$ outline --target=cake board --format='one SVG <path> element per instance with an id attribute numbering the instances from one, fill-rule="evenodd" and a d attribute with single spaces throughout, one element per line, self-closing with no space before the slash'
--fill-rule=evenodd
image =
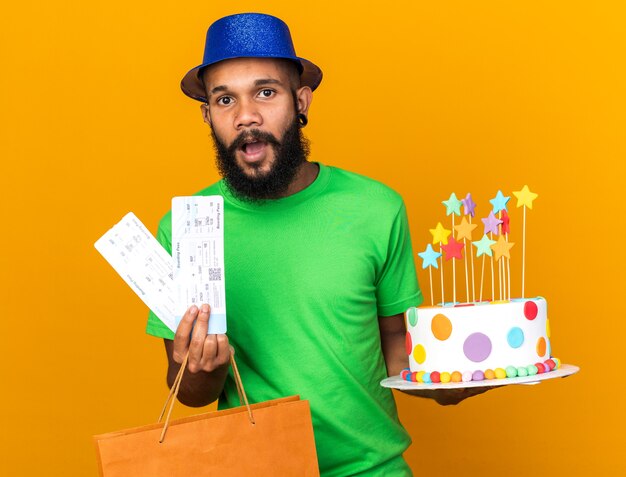
<path id="1" fill-rule="evenodd" d="M 426 390 L 449 389 L 454 389 L 478 387 L 487 387 L 520 384 L 538 384 L 542 381 L 558 378 L 563 378 L 579 372 L 580 368 L 574 365 L 566 364 L 562 364 L 559 369 L 544 373 L 531 376 L 488 380 L 463 382 L 433 383 L 408 382 L 399 375 L 387 378 L 381 381 L 381 386 L 394 389 L 403 390 Z"/>

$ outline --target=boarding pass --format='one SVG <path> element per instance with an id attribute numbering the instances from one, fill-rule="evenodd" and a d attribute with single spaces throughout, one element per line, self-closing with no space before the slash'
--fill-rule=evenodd
<path id="1" fill-rule="evenodd" d="M 226 316 L 224 274 L 223 202 L 222 196 L 202 197 L 177 197 L 172 200 L 172 257 L 164 249 L 135 215 L 131 211 L 95 243 L 96 248 L 131 288 L 165 325 L 175 332 L 181 318 L 190 305 L 211 304 L 211 316 L 209 321 L 208 334 L 226 333 Z"/>

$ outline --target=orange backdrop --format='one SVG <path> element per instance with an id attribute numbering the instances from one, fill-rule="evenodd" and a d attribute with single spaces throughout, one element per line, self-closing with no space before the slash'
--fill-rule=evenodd
<path id="1" fill-rule="evenodd" d="M 483 215 L 498 188 L 509 194 L 526 183 L 540 195 L 529 215 L 527 292 L 549 299 L 554 354 L 583 368 L 577 376 L 534 386 L 505 387 L 451 408 L 397 394 L 400 417 L 415 441 L 406 455 L 417 475 L 600 475 L 623 473 L 624 379 L 620 371 L 626 318 L 619 304 L 624 285 L 622 190 L 624 186 L 625 37 L 623 2 L 584 1 L 362 2 L 138 1 L 113 0 L 106 2 L 31 2 L 6 5 L 0 18 L 0 125 L 2 233 L 0 237 L 2 364 L 0 471 L 2 475 L 96 476 L 96 463 L 90 435 L 154 421 L 166 393 L 163 343 L 144 334 L 147 310 L 93 248 L 93 242 L 128 211 L 132 210 L 154 231 L 172 196 L 190 194 L 217 179 L 208 129 L 201 120 L 199 104 L 184 97 L 177 86 L 183 73 L 200 62 L 206 26 L 223 14 L 260 10 L 283 17 L 292 29 L 298 53 L 322 66 L 326 77 L 314 97 L 307 133 L 312 143 L 312 159 L 369 175 L 397 189 L 406 199 L 415 251 L 423 250 L 437 221 L 446 219 L 441 200 L 472 191 Z M 420 271 L 420 282 L 428 294 L 428 276 Z M 513 215 L 519 235 L 519 209 Z"/>

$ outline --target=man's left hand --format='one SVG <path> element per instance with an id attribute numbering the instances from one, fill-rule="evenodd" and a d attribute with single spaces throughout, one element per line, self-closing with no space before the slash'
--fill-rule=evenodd
<path id="1" fill-rule="evenodd" d="M 438 404 L 446 406 L 449 405 L 455 405 L 466 399 L 483 393 L 502 386 L 483 386 L 479 387 L 460 388 L 448 389 L 426 390 L 402 390 L 402 392 L 415 396 L 429 398 L 435 400 Z"/>

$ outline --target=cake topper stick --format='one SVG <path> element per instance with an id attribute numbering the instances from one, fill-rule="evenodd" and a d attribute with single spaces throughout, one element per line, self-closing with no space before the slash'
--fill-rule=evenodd
<path id="1" fill-rule="evenodd" d="M 494 263 L 493 256 L 490 257 L 491 271 L 491 301 L 495 301 L 495 289 L 494 268 Z M 493 235 L 494 234 L 490 233 L 490 239 L 492 239 Z"/>
<path id="2" fill-rule="evenodd" d="M 510 259 L 509 257 L 506 257 L 506 260 L 501 260 L 499 267 L 501 275 L 501 281 L 502 287 L 501 296 L 501 300 L 508 300 L 507 287 L 508 287 L 507 280 L 506 268 L 507 264 Z M 506 242 L 508 243 L 508 238 L 503 233 Z"/>
<path id="3" fill-rule="evenodd" d="M 459 216 L 461 215 L 460 209 L 463 201 L 458 200 L 454 192 L 453 191 L 447 201 L 441 201 L 446 207 L 446 215 L 451 216 L 452 226 L 451 230 L 455 230 L 454 219 L 455 214 Z M 452 263 L 453 273 L 453 303 L 456 303 L 456 271 L 455 262 L 453 259 Z"/>
<path id="4" fill-rule="evenodd" d="M 507 257 L 506 262 L 506 275 L 507 289 L 509 296 L 509 301 L 511 301 L 511 259 Z M 508 243 L 509 239 L 509 234 L 506 234 L 506 240 Z"/>
<path id="5" fill-rule="evenodd" d="M 504 291 L 504 287 L 503 280 L 504 276 L 503 271 L 503 267 L 504 263 L 501 259 L 498 264 L 499 287 L 499 299 L 502 300 L 504 299 L 503 295 Z M 499 227 L 500 236 L 502 236 L 502 224 L 500 224 Z M 503 219 L 502 218 L 502 212 L 500 211 L 498 215 L 499 215 L 499 220 Z"/>
<path id="6" fill-rule="evenodd" d="M 524 206 L 523 213 L 523 220 L 522 227 L 523 231 L 522 252 L 522 298 L 524 298 L 525 292 L 525 253 L 526 231 L 526 209 L 527 207 L 532 210 L 532 203 L 539 195 L 530 191 L 527 185 L 524 185 L 521 191 L 514 191 L 513 193 L 517 199 L 517 208 Z"/>
<path id="7" fill-rule="evenodd" d="M 455 261 L 456 260 L 452 259 L 453 279 L 453 302 L 451 303 L 455 304 L 456 302 L 456 272 Z M 452 223 L 454 228 L 454 215 L 452 218 Z"/>
<path id="8" fill-rule="evenodd" d="M 468 227 L 469 225 L 464 216 L 461 223 L 461 224 L 454 227 L 457 231 L 457 240 L 463 239 L 463 244 L 466 249 L 467 240 L 463 232 L 463 227 L 465 223 Z M 464 257 L 464 262 L 465 266 L 464 268 L 465 274 L 466 302 L 470 302 L 469 295 L 469 289 L 468 266 L 468 258 L 466 253 Z M 471 234 L 470 239 L 471 241 Z"/>
<path id="9" fill-rule="evenodd" d="M 477 258 L 483 255 L 481 275 L 480 296 L 480 301 L 482 302 L 483 295 L 482 294 L 484 278 L 485 255 L 492 257 L 493 253 L 490 246 L 497 242 L 490 240 L 486 234 L 484 234 L 482 240 L 471 242 L 477 248 L 476 253 Z"/>
<path id="10" fill-rule="evenodd" d="M 494 232 L 497 236 L 498 232 L 498 225 L 502 222 L 496 218 L 493 211 L 490 212 L 487 218 L 481 219 L 484 225 L 484 232 L 485 234 L 489 233 L 492 239 Z M 492 293 L 491 298 L 493 302 L 495 293 L 495 284 L 494 273 L 493 256 L 490 261 L 491 263 L 491 285 Z"/>
<path id="11" fill-rule="evenodd" d="M 503 289 L 502 293 L 503 297 L 503 301 L 508 299 L 508 295 L 507 290 L 509 287 L 506 270 L 507 270 L 507 263 L 508 265 L 510 259 L 508 257 L 507 259 L 502 261 L 502 275 Z M 508 235 L 505 235 L 505 239 L 507 243 L 508 241 Z"/>
<path id="12" fill-rule="evenodd" d="M 496 263 L 498 270 L 498 299 L 502 301 L 502 261 L 497 261 Z M 500 236 L 501 236 L 501 223 L 498 227 Z M 500 221 L 501 215 L 501 213 L 498 213 L 498 217 Z"/>
<path id="13" fill-rule="evenodd" d="M 525 294 L 525 254 L 526 232 L 526 206 L 524 206 L 523 211 L 523 232 L 522 255 L 522 286 L 521 297 L 524 298 Z"/>
<path id="14" fill-rule="evenodd" d="M 483 255 L 482 265 L 481 269 L 481 273 L 480 292 L 480 302 L 482 302 L 483 296 L 482 291 L 483 291 L 484 271 L 485 260 L 485 256 Z"/>
<path id="15" fill-rule="evenodd" d="M 468 267 L 468 256 L 467 251 L 464 258 L 465 264 L 465 269 L 464 267 L 465 272 L 465 276 L 466 296 L 466 302 L 470 302 L 469 289 Z M 463 240 L 465 248 L 467 248 L 467 240 L 464 238 Z"/>
<path id="16" fill-rule="evenodd" d="M 448 237 L 452 231 L 444 229 L 440 221 L 434 229 L 429 229 L 429 230 L 433 237 L 432 244 L 439 244 L 440 248 L 440 252 L 442 255 L 442 245 L 448 243 Z M 445 303 L 444 296 L 444 280 L 443 261 L 443 257 L 441 257 L 441 266 L 440 271 L 441 285 L 442 303 L 442 307 Z"/>
<path id="17" fill-rule="evenodd" d="M 447 245 L 443 245 L 442 248 L 445 253 L 445 260 L 447 261 L 453 259 L 453 268 L 454 266 L 455 260 L 459 260 L 462 259 L 462 250 L 465 245 L 461 242 L 457 241 L 454 237 L 451 237 Z M 453 303 L 456 303 L 456 293 L 455 284 L 453 284 Z"/>
<path id="18" fill-rule="evenodd" d="M 439 253 L 434 251 L 431 244 L 428 244 L 425 251 L 417 254 L 423 259 L 422 269 L 429 268 L 430 286 L 431 306 L 434 306 L 434 299 L 432 279 L 432 267 L 438 268 L 437 259 L 442 255 Z"/>
<path id="19" fill-rule="evenodd" d="M 503 293 L 502 273 L 502 261 L 501 261 L 497 263 L 498 267 L 498 271 L 499 287 L 499 300 L 503 300 L 502 291 Z"/>
<path id="20" fill-rule="evenodd" d="M 503 265 L 503 276 L 505 276 L 505 281 L 506 285 L 505 290 L 505 299 L 510 301 L 511 297 L 510 288 L 511 288 L 510 271 L 510 258 L 507 258 L 505 263 Z M 510 219 L 508 214 L 506 210 L 501 212 L 501 218 L 503 222 L 501 226 L 502 233 L 504 234 L 506 242 L 509 242 L 510 226 Z"/>
<path id="21" fill-rule="evenodd" d="M 498 224 L 500 225 L 503 223 L 502 218 L 502 211 L 507 211 L 507 204 L 511 197 L 504 196 L 500 189 L 496 195 L 493 199 L 489 200 L 493 207 L 493 213 L 498 215 Z M 498 265 L 499 300 L 503 300 L 504 290 L 504 281 L 503 262 L 499 262 Z M 502 236 L 502 229 L 498 230 L 497 226 L 494 232 L 498 235 Z"/>
<path id="22" fill-rule="evenodd" d="M 442 300 L 441 306 L 445 306 L 444 289 L 444 281 L 443 260 L 443 256 L 441 256 L 441 266 L 440 270 L 441 288 L 441 302 Z M 440 244 L 440 252 L 442 255 L 441 248 L 441 241 Z"/>
<path id="23" fill-rule="evenodd" d="M 428 267 L 429 269 L 430 290 L 431 300 L 431 306 L 434 306 L 433 283 L 432 285 L 433 278 L 432 280 L 432 267 Z"/>
<path id="24" fill-rule="evenodd" d="M 472 240 L 471 232 L 478 226 L 474 224 L 470 224 L 464 215 L 459 225 L 455 225 L 454 227 L 457 232 L 457 240 L 463 240 L 463 246 L 467 251 L 467 239 Z M 466 297 L 466 302 L 470 302 L 469 289 L 468 266 L 468 254 L 466 251 L 465 256 L 465 275 Z"/>
<path id="25" fill-rule="evenodd" d="M 507 242 L 501 234 L 498 240 L 495 244 L 491 245 L 491 249 L 495 252 L 495 257 L 496 261 L 502 263 L 504 258 L 510 258 L 510 250 L 515 244 L 511 242 Z"/>
<path id="26" fill-rule="evenodd" d="M 507 288 L 508 295 L 508 299 L 509 301 L 511 300 L 511 296 L 510 281 L 511 283 L 510 274 L 510 259 L 507 259 L 507 284 L 508 290 Z M 508 240 L 508 234 L 507 236 L 507 242 Z"/>
<path id="27" fill-rule="evenodd" d="M 464 214 L 469 217 L 469 223 L 473 230 L 477 225 L 472 224 L 472 219 L 475 215 L 475 210 L 476 204 L 472 198 L 471 193 L 468 193 L 465 199 L 461 199 L 464 207 Z M 474 269 L 474 261 L 473 254 L 467 252 L 467 245 L 466 248 L 466 262 L 468 254 L 471 266 L 472 288 L 472 302 L 475 302 L 475 292 Z M 472 241 L 471 236 L 469 237 L 470 245 Z M 467 300 L 469 303 L 469 295 Z"/>
<path id="28" fill-rule="evenodd" d="M 475 278 L 474 261 L 473 254 L 469 254 L 470 256 L 471 273 L 472 291 L 472 302 L 476 302 L 475 285 Z M 472 225 L 472 218 L 470 215 L 469 223 Z M 470 242 L 471 244 L 471 239 Z"/>

